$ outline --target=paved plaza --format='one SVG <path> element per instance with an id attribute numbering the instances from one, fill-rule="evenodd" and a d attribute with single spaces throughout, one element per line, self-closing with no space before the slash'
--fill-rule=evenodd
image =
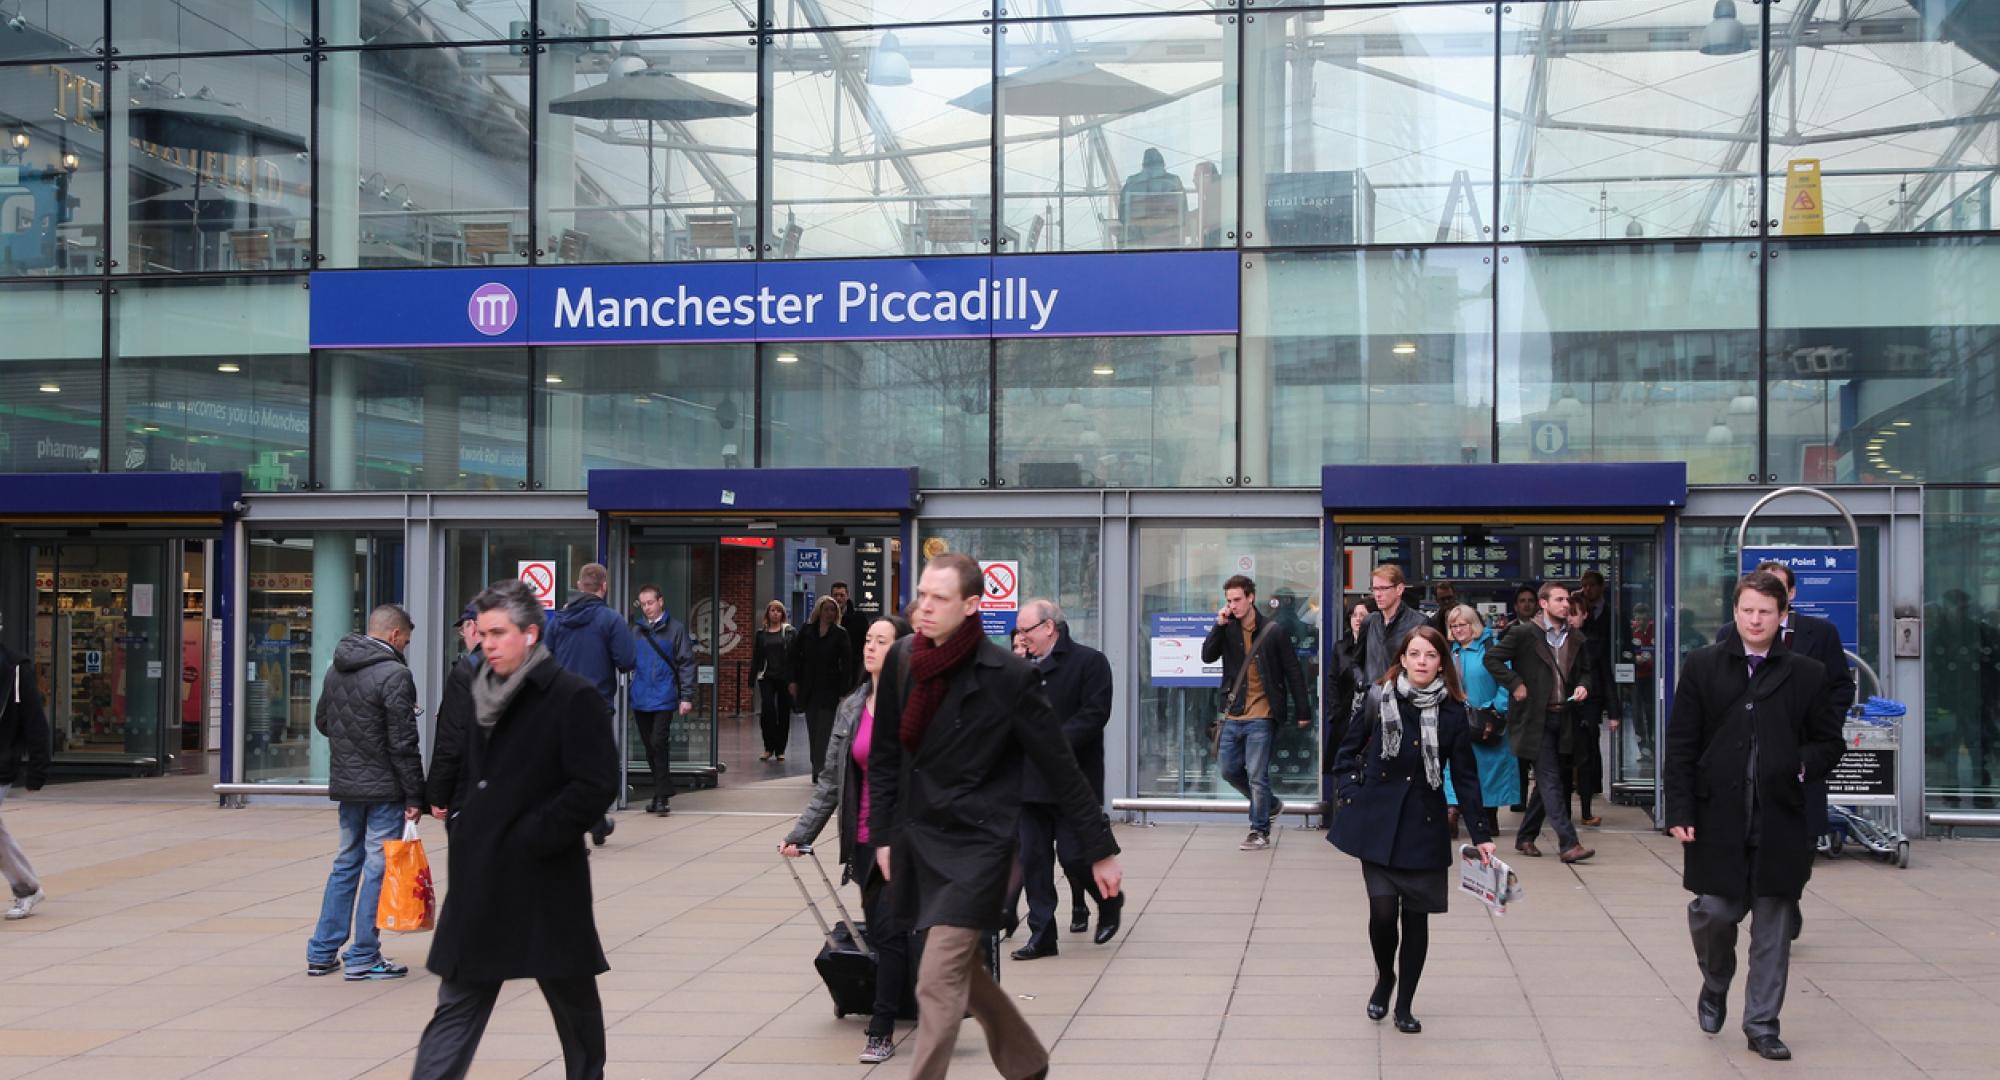
<path id="1" fill-rule="evenodd" d="M 1782 1029 L 1798 1060 L 1767 1064 L 1748 1053 L 1737 1029 L 1741 978 L 1724 1035 L 1700 1034 L 1675 845 L 1645 829 L 1641 811 L 1612 807 L 1603 830 L 1585 830 L 1600 855 L 1584 867 L 1521 859 L 1527 897 L 1503 918 L 1460 900 L 1437 924 L 1417 1009 L 1426 1031 L 1408 1037 L 1362 1016 L 1370 975 L 1359 870 L 1312 829 L 1280 829 L 1270 852 L 1240 853 L 1241 822 L 1118 828 L 1131 899 L 1122 936 L 1106 948 L 1065 939 L 1060 957 L 1005 966 L 1003 982 L 1052 1047 L 1052 1076 L 1130 1080 L 1282 1080 L 1297 1077 L 1731 1077 L 1739 1074 L 1825 1078 L 1993 1077 L 2000 1042 L 2000 845 L 1970 841 L 1918 843 L 1908 871 L 1855 856 L 1820 864 L 1807 899 Z M 6 801 L 5 816 L 42 871 L 51 898 L 34 918 L 0 925 L 0 1078 L 247 1077 L 307 1080 L 406 1076 L 437 985 L 426 972 L 389 984 L 306 978 L 303 956 L 337 831 L 331 805 L 306 801 L 223 811 L 194 779 L 67 785 Z M 908 1074 L 908 1054 L 873 1069 L 855 1063 L 863 1022 L 836 1019 L 810 964 L 818 933 L 773 849 L 806 792 L 804 778 L 775 778 L 676 798 L 671 819 L 623 813 L 610 846 L 592 855 L 598 922 L 614 969 L 602 978 L 613 1076 L 674 1080 L 897 1078 Z M 511 984 L 481 1048 L 475 1077 L 561 1077 L 560 1048 L 533 984 Z M 977 1026 L 967 1023 L 953 1076 L 993 1076 Z M 429 937 L 388 939 L 387 954 L 420 970 Z M 441 875 L 444 831 L 432 821 L 425 834 Z"/>

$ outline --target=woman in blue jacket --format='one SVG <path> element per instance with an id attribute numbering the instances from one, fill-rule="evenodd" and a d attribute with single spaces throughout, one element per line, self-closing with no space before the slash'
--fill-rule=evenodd
<path id="1" fill-rule="evenodd" d="M 1493 631 L 1483 626 L 1477 610 L 1469 605 L 1458 605 L 1446 613 L 1454 664 L 1466 696 L 1465 701 L 1479 772 L 1483 804 L 1478 809 L 1489 834 L 1498 835 L 1498 808 L 1521 802 L 1519 766 L 1504 737 L 1510 695 L 1483 666 L 1486 650 L 1496 639 Z M 1458 838 L 1461 811 L 1449 780 L 1445 785 L 1451 838 Z"/>
<path id="2" fill-rule="evenodd" d="M 1377 1021 L 1388 1013 L 1390 991 L 1395 990 L 1395 1027 L 1411 1035 L 1423 1029 L 1410 1010 L 1428 950 L 1428 915 L 1447 911 L 1453 855 L 1447 835 L 1443 764 L 1451 762 L 1459 799 L 1466 805 L 1481 805 L 1478 764 L 1473 755 L 1462 691 L 1443 636 L 1426 624 L 1411 631 L 1381 681 L 1369 689 L 1339 748 L 1334 769 L 1340 810 L 1333 817 L 1328 839 L 1340 850 L 1361 860 L 1369 907 L 1368 933 L 1378 976 L 1365 1011 Z M 1472 819 L 1467 823 L 1483 859 L 1490 858 L 1494 846 L 1482 820 Z"/>

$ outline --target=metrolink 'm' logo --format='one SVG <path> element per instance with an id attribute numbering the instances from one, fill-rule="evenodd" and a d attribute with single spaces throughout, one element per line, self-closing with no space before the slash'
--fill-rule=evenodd
<path id="1" fill-rule="evenodd" d="M 505 285 L 498 283 L 485 283 L 472 293 L 467 310 L 468 318 L 475 330 L 486 336 L 497 336 L 510 330 L 518 318 L 519 306 L 515 294 Z"/>

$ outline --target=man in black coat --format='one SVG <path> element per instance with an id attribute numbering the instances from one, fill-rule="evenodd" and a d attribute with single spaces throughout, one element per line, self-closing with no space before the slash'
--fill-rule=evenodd
<path id="1" fill-rule="evenodd" d="M 1111 667 L 1102 652 L 1073 641 L 1059 607 L 1048 599 L 1033 599 L 1021 605 L 1017 634 L 1036 658 L 1043 688 L 1069 746 L 1101 806 L 1104 792 L 1104 729 L 1110 718 L 1115 687 Z M 1027 943 L 1011 955 L 1021 961 L 1057 955 L 1055 865 L 1059 862 L 1067 879 L 1093 896 L 1100 914 L 1096 942 L 1107 943 L 1115 934 L 1121 922 L 1122 899 L 1099 896 L 1087 863 L 1079 858 L 1080 838 L 1062 819 L 1055 791 L 1036 765 L 1025 764 L 1020 836 L 1023 885 L 1029 907 Z"/>
<path id="2" fill-rule="evenodd" d="M 409 974 L 407 967 L 382 956 L 376 919 L 385 866 L 382 843 L 400 835 L 403 823 L 420 818 L 426 799 L 417 728 L 418 711 L 413 678 L 404 658 L 414 625 L 402 607 L 387 603 L 370 611 L 366 634 L 347 634 L 338 642 L 315 709 L 315 728 L 329 741 L 329 797 L 338 803 L 339 847 L 323 892 L 322 911 L 307 947 L 307 975 L 324 976 L 343 969 L 347 981 L 399 979 Z M 351 935 L 353 941 L 344 958 L 337 955 Z"/>
<path id="3" fill-rule="evenodd" d="M 1272 793 L 1269 767 L 1278 724 L 1295 715 L 1301 728 L 1311 726 L 1311 703 L 1297 654 L 1287 630 L 1274 618 L 1260 616 L 1256 603 L 1256 585 L 1250 577 L 1235 574 L 1224 583 L 1224 605 L 1204 641 L 1201 654 L 1204 664 L 1222 660 L 1223 715 L 1216 737 L 1217 766 L 1223 779 L 1249 800 L 1250 831 L 1238 850 L 1253 851 L 1268 848 L 1270 828 L 1285 804 Z"/>
<path id="4" fill-rule="evenodd" d="M 1557 835 L 1563 863 L 1578 863 L 1595 855 L 1594 850 L 1583 846 L 1569 817 L 1562 776 L 1563 760 L 1574 751 L 1575 731 L 1571 710 L 1587 699 L 1594 675 L 1593 661 L 1581 635 L 1569 629 L 1569 589 L 1560 583 L 1546 582 L 1537 590 L 1540 609 L 1534 619 L 1511 626 L 1485 654 L 1484 663 L 1491 676 L 1510 690 L 1514 704 L 1509 713 L 1508 734 L 1510 748 L 1519 759 L 1533 762 L 1535 789 L 1517 835 L 1515 850 L 1531 858 L 1541 854 L 1535 842 L 1545 818 Z"/>
<path id="5" fill-rule="evenodd" d="M 535 978 L 550 1008 L 570 1078 L 601 1077 L 606 1059 L 604 1020 L 595 977 L 609 968 L 594 924 L 590 873 L 583 838 L 616 792 L 618 765 L 605 702 L 591 683 L 561 668 L 541 642 L 542 608 L 524 583 L 498 581 L 473 600 L 485 661 L 470 678 L 470 715 L 465 736 L 458 801 L 450 806 L 449 883 L 427 967 L 441 979 L 437 1007 L 419 1046 L 412 1080 L 441 1080 L 465 1075 L 505 979 Z"/>
<path id="6" fill-rule="evenodd" d="M 917 635 L 895 647 L 879 681 L 869 768 L 870 830 L 900 928 L 927 933 L 916 984 L 920 1013 L 910 1080 L 935 1080 L 946 1075 L 961 1021 L 969 1009 L 986 1032 L 992 1061 L 1007 1080 L 1046 1076 L 1049 1056 L 1013 1003 L 982 966 L 978 945 L 983 932 L 1002 928 L 1004 899 L 1015 857 L 1026 760 L 1039 767 L 1080 842 L 1078 853 L 1105 897 L 1118 896 L 1122 875 L 1116 856 L 1118 848 L 1096 795 L 1078 766 L 1031 665 L 985 637 L 976 614 L 983 591 L 980 566 L 964 554 L 948 553 L 929 560 L 918 582 L 913 620 Z"/>
<path id="7" fill-rule="evenodd" d="M 850 677 L 850 684 L 847 689 L 859 684 L 865 673 L 862 666 L 862 654 L 868 629 L 872 622 L 872 618 L 858 610 L 851 597 L 849 584 L 844 581 L 836 581 L 829 588 L 829 594 L 840 607 L 839 625 L 847 637 L 849 652 L 847 671 Z"/>
<path id="8" fill-rule="evenodd" d="M 1572 601 L 1573 626 L 1580 622 L 1585 648 L 1590 655 L 1593 680 L 1585 700 L 1578 705 L 1574 717 L 1578 744 L 1574 747 L 1572 773 L 1578 798 L 1579 824 L 1595 828 L 1602 820 L 1591 812 L 1590 799 L 1606 790 L 1606 766 L 1600 747 L 1601 728 L 1607 724 L 1615 734 L 1623 723 L 1622 704 L 1617 691 L 1615 658 L 1620 637 L 1603 574 L 1593 568 L 1581 574 Z"/>
<path id="9" fill-rule="evenodd" d="M 44 787 L 51 758 L 51 730 L 42 702 L 32 661 L 0 644 L 0 802 L 18 775 L 30 793 Z M 0 819 L 0 874 L 10 887 L 13 900 L 4 917 L 11 922 L 29 917 L 46 896 L 29 860 Z"/>
<path id="10" fill-rule="evenodd" d="M 1756 567 L 1756 571 L 1769 573 L 1779 578 L 1786 588 L 1788 601 L 1779 632 L 1779 640 L 1793 652 L 1816 659 L 1830 675 L 1833 703 L 1838 715 L 1844 717 L 1856 700 L 1857 689 L 1852 670 L 1837 627 L 1831 621 L 1793 611 L 1789 605 L 1796 597 L 1796 582 L 1792 569 L 1779 561 L 1767 561 Z M 1813 844 L 1828 831 L 1828 796 L 1824 780 L 1807 783 L 1805 812 Z M 1726 644 L 1738 637 L 1733 621 L 1720 629 L 1715 638 L 1717 644 Z"/>
<path id="11" fill-rule="evenodd" d="M 429 768 L 426 773 L 426 798 L 436 819 L 449 823 L 449 808 L 462 800 L 462 765 L 467 727 L 472 725 L 470 689 L 471 681 L 483 661 L 476 609 L 468 602 L 455 626 L 467 651 L 452 663 L 448 670 L 437 713 Z"/>
<path id="12" fill-rule="evenodd" d="M 1666 735 L 1662 772 L 1665 818 L 1672 836 L 1684 844 L 1684 887 L 1696 895 L 1688 909 L 1691 936 L 1704 983 L 1696 1008 L 1703 1031 L 1719 1032 L 1725 1017 L 1727 992 L 1735 970 L 1737 926 L 1747 914 L 1753 918 L 1743 1026 L 1751 1048 L 1767 1059 L 1789 1059 L 1790 1051 L 1780 1039 L 1778 1015 L 1785 996 L 1791 936 L 1799 898 L 1811 874 L 1813 854 L 1804 805 L 1806 783 L 1825 779 L 1842 754 L 1841 728 L 1826 667 L 1792 650 L 1778 638 L 1789 595 L 1776 576 L 1758 571 L 1738 581 L 1734 602 L 1736 639 L 1694 651 L 1685 659 Z"/>

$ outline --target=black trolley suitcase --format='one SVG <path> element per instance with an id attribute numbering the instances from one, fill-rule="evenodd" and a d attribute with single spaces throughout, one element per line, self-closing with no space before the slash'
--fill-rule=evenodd
<path id="1" fill-rule="evenodd" d="M 825 885 L 839 916 L 837 924 L 828 924 L 792 859 L 781 857 L 790 871 L 809 910 L 821 927 L 825 940 L 813 963 L 833 1000 L 834 1012 L 837 1019 L 852 1014 L 867 1016 L 873 1013 L 876 984 L 876 954 L 866 939 L 864 925 L 854 921 L 840 897 L 837 887 L 826 873 L 810 846 L 801 845 L 800 849 L 804 858 L 812 863 Z"/>

